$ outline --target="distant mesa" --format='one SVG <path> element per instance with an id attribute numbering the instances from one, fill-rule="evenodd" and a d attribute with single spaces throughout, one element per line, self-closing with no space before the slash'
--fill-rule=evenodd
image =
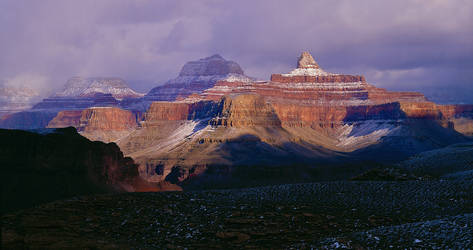
<path id="1" fill-rule="evenodd" d="M 119 78 L 109 77 L 91 77 L 87 78 L 79 77 L 73 77 L 67 81 L 62 91 L 56 93 L 55 97 L 89 97 L 94 95 L 97 93 L 107 94 L 111 94 L 115 99 L 120 100 L 126 98 L 135 98 L 144 96 L 144 94 L 138 93 L 133 90 L 129 88 L 125 81 Z"/>
<path id="2" fill-rule="evenodd" d="M 244 71 L 241 68 L 236 62 L 230 61 L 225 60 L 222 56 L 216 54 L 209 57 L 204 58 L 196 61 L 191 61 L 186 63 L 183 67 L 179 75 L 180 76 L 207 76 L 220 75 L 237 74 L 244 75 Z"/>
<path id="3" fill-rule="evenodd" d="M 130 89 L 125 81 L 119 78 L 109 77 L 91 77 L 87 78 L 79 77 L 73 77 L 67 81 L 63 89 L 52 96 L 35 105 L 32 109 L 37 110 L 47 109 L 52 110 L 84 109 L 95 106 L 119 106 L 119 102 L 124 99 L 133 98 L 139 98 L 145 95 Z"/>
<path id="4" fill-rule="evenodd" d="M 181 71 L 177 77 L 168 81 L 162 85 L 154 88 L 144 97 L 144 100 L 148 102 L 148 107 L 151 101 L 174 101 L 180 99 L 184 99 L 194 94 L 200 94 L 205 90 L 211 88 L 219 81 L 225 80 L 228 81 L 249 82 L 254 81 L 254 79 L 245 75 L 243 70 L 236 62 L 227 60 L 217 54 L 215 55 L 197 60 L 188 62 L 182 67 Z"/>

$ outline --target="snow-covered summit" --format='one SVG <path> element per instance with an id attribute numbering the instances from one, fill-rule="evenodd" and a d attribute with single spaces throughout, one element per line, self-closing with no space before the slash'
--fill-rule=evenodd
<path id="1" fill-rule="evenodd" d="M 107 77 L 95 77 L 87 78 L 77 77 L 73 77 L 67 81 L 62 91 L 56 93 L 55 97 L 88 97 L 93 96 L 97 93 L 110 94 L 115 98 L 119 100 L 126 98 L 132 98 L 141 97 L 145 94 L 138 93 L 128 87 L 125 81 L 119 78 Z"/>

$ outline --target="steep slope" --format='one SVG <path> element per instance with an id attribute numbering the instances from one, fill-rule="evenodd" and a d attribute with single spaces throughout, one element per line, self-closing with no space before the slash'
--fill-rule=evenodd
<path id="1" fill-rule="evenodd" d="M 39 133 L 17 130 L 0 130 L 0 161 L 2 181 L 2 211 L 13 209 L 28 207 L 39 203 L 72 196 L 109 191 L 137 191 L 158 190 L 144 181 L 138 175 L 137 166 L 132 159 L 124 156 L 115 143 L 107 144 L 100 142 L 92 142 L 81 136 L 72 128 L 52 130 L 43 130 Z"/>

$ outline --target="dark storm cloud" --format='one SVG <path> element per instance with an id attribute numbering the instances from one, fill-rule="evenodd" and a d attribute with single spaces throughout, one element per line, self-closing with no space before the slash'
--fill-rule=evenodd
<path id="1" fill-rule="evenodd" d="M 59 88 L 67 78 L 74 75 L 95 76 L 121 76 L 141 90 L 146 90 L 176 75 L 185 62 L 217 53 L 240 64 L 248 74 L 267 80 L 271 73 L 286 72 L 295 66 L 295 61 L 301 50 L 309 50 L 326 70 L 339 73 L 356 73 L 366 75 L 369 82 L 391 89 L 422 90 L 432 96 L 444 95 L 450 99 L 473 103 L 473 2 L 467 0 L 399 1 L 380 1 L 376 0 L 356 1 L 279 1 L 275 0 L 261 1 L 149 1 L 143 0 L 131 1 L 37 1 L 5 0 L 0 2 L 0 79 L 11 84 L 24 83 L 50 87 L 45 89 Z"/>

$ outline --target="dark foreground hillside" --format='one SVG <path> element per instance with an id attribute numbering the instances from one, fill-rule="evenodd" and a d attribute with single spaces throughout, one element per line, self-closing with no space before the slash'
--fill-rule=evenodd
<path id="1" fill-rule="evenodd" d="M 46 204 L 39 207 L 2 216 L 2 248 L 56 248 L 63 249 L 68 247 L 85 248 L 190 249 L 199 248 L 326 248 L 331 249 L 339 247 L 354 248 L 435 248 L 439 249 L 452 248 L 459 249 L 473 247 L 473 184 L 471 180 L 451 180 L 390 182 L 367 181 L 363 182 L 337 182 L 284 185 L 255 188 L 212 191 L 148 193 L 135 193 L 81 197 Z"/>
<path id="2" fill-rule="evenodd" d="M 10 130 L 0 129 L 0 144 L 1 204 L 1 211 L 12 211 L 16 209 L 30 207 L 34 205 L 59 199 L 69 198 L 73 196 L 108 192 L 123 191 L 152 190 L 152 187 L 143 181 L 138 174 L 137 166 L 131 158 L 124 157 L 118 146 L 113 143 L 93 142 L 78 134 L 75 128 L 70 128 L 34 131 Z"/>

